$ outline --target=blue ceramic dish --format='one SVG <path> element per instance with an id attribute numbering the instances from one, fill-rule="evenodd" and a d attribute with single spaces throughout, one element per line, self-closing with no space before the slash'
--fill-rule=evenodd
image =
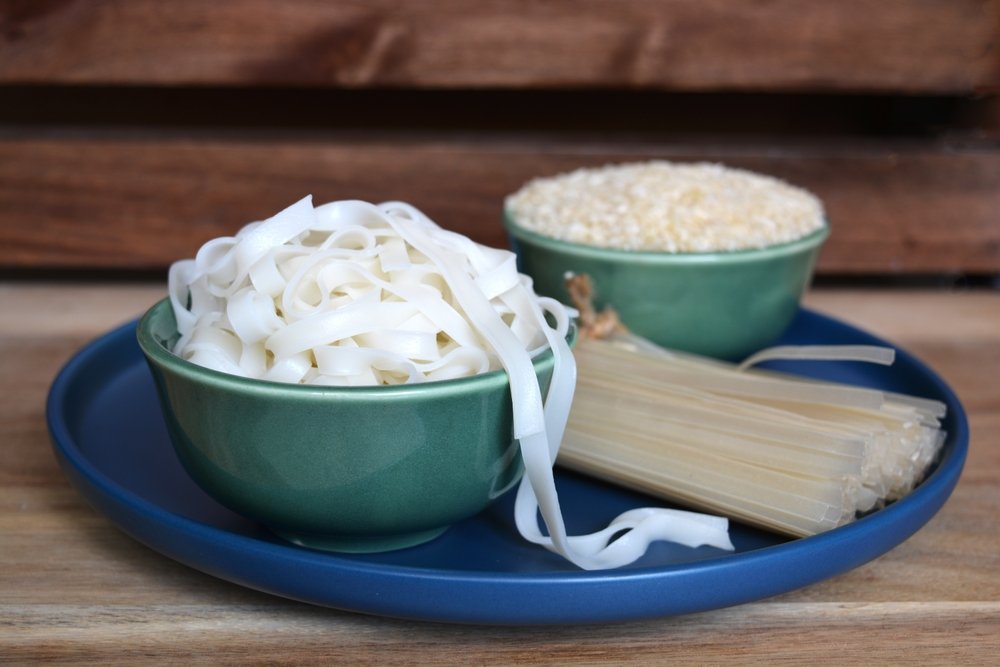
<path id="1" fill-rule="evenodd" d="M 794 540 L 738 524 L 732 526 L 735 553 L 658 544 L 634 565 L 612 571 L 582 572 L 555 555 L 521 540 L 513 524 L 511 493 L 479 514 L 459 523 L 437 540 L 415 547 L 381 554 L 333 554 L 287 544 L 216 502 L 195 484 L 173 453 L 158 403 L 153 379 L 137 345 L 134 322 L 109 333 L 82 349 L 57 376 L 50 392 L 46 415 L 55 453 L 72 484 L 99 511 L 133 537 L 169 557 L 227 581 L 304 602 L 379 615 L 447 622 L 493 624 L 565 624 L 610 622 L 689 613 L 738 604 L 793 590 L 844 572 L 882 555 L 921 528 L 944 504 L 959 479 L 968 447 L 966 416 L 956 396 L 936 374 L 905 351 L 898 352 L 896 364 L 888 369 L 861 364 L 797 363 L 793 370 L 809 376 L 916 394 L 945 401 L 949 410 L 943 426 L 949 432 L 940 461 L 927 479 L 906 498 L 853 523 L 813 537 Z M 570 532 L 596 530 L 621 511 L 655 502 L 646 496 L 558 470 L 557 483 Z M 819 314 L 802 310 L 780 342 L 792 344 L 886 344 L 881 340 Z"/>

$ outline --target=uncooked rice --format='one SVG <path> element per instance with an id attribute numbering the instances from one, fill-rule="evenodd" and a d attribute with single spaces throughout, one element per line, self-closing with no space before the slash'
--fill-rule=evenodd
<path id="1" fill-rule="evenodd" d="M 521 227 L 552 238 L 594 246 L 637 251 L 696 252 L 739 251 L 795 241 L 823 227 L 825 216 L 821 202 L 809 192 L 772 177 L 710 163 L 678 164 L 664 160 L 581 169 L 554 177 L 535 179 L 506 199 L 507 214 Z"/>

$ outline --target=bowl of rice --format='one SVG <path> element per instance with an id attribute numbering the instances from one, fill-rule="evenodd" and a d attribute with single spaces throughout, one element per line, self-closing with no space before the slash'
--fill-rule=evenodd
<path id="1" fill-rule="evenodd" d="M 503 219 L 521 270 L 533 278 L 535 291 L 567 303 L 566 274 L 588 274 L 594 287 L 595 307 L 612 307 L 630 330 L 665 347 L 726 359 L 739 359 L 768 344 L 786 329 L 797 312 L 801 298 L 810 283 L 818 253 L 830 231 L 822 204 L 814 195 L 775 178 L 715 164 L 654 161 L 582 169 L 532 181 L 505 199 Z"/>

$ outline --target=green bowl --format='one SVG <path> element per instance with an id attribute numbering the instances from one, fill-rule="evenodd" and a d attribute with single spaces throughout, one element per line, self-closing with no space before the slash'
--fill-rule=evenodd
<path id="1" fill-rule="evenodd" d="M 333 551 L 366 552 L 393 550 L 429 541 L 458 521 L 476 514 L 519 480 L 524 469 L 512 431 L 512 408 L 507 375 L 499 371 L 468 378 L 392 387 L 315 387 L 243 378 L 207 369 L 181 359 L 170 351 L 178 336 L 171 304 L 165 299 L 151 308 L 138 323 L 138 342 L 150 365 L 172 443 L 188 473 L 204 490 L 225 506 L 268 527 L 272 532 L 296 544 Z M 545 390 L 551 377 L 553 358 L 548 352 L 535 360 L 535 369 Z"/>
<path id="2" fill-rule="evenodd" d="M 645 252 L 618 250 L 562 241 L 521 228 L 505 210 L 504 223 L 518 257 L 519 269 L 533 278 L 536 292 L 569 303 L 565 282 L 566 272 L 589 275 L 595 288 L 594 305 L 599 309 L 611 304 L 625 325 L 633 332 L 665 347 L 725 359 L 739 359 L 768 344 L 788 327 L 811 280 L 818 251 L 830 232 L 828 225 L 797 241 L 754 250 L 707 253 Z"/>

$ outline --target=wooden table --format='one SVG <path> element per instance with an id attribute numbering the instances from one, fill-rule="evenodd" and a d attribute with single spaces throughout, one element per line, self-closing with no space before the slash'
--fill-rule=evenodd
<path id="1" fill-rule="evenodd" d="M 363 616 L 291 602 L 226 583 L 179 564 L 135 542 L 94 511 L 70 487 L 54 461 L 44 423 L 44 397 L 56 371 L 85 341 L 138 314 L 163 293 L 163 285 L 28 283 L 0 283 L 0 545 L 0 662 L 75 661 L 105 664 L 168 661 L 187 663 L 318 661 L 349 664 L 643 664 L 720 662 L 875 664 L 910 662 L 949 664 L 996 664 L 1000 650 L 1000 522 L 1000 299 L 994 290 L 816 289 L 808 298 L 810 305 L 879 334 L 911 350 L 938 371 L 960 395 L 968 411 L 973 437 L 967 466 L 956 491 L 941 512 L 915 536 L 874 562 L 810 587 L 756 603 L 689 616 L 592 627 L 508 628 L 450 626 Z"/>

